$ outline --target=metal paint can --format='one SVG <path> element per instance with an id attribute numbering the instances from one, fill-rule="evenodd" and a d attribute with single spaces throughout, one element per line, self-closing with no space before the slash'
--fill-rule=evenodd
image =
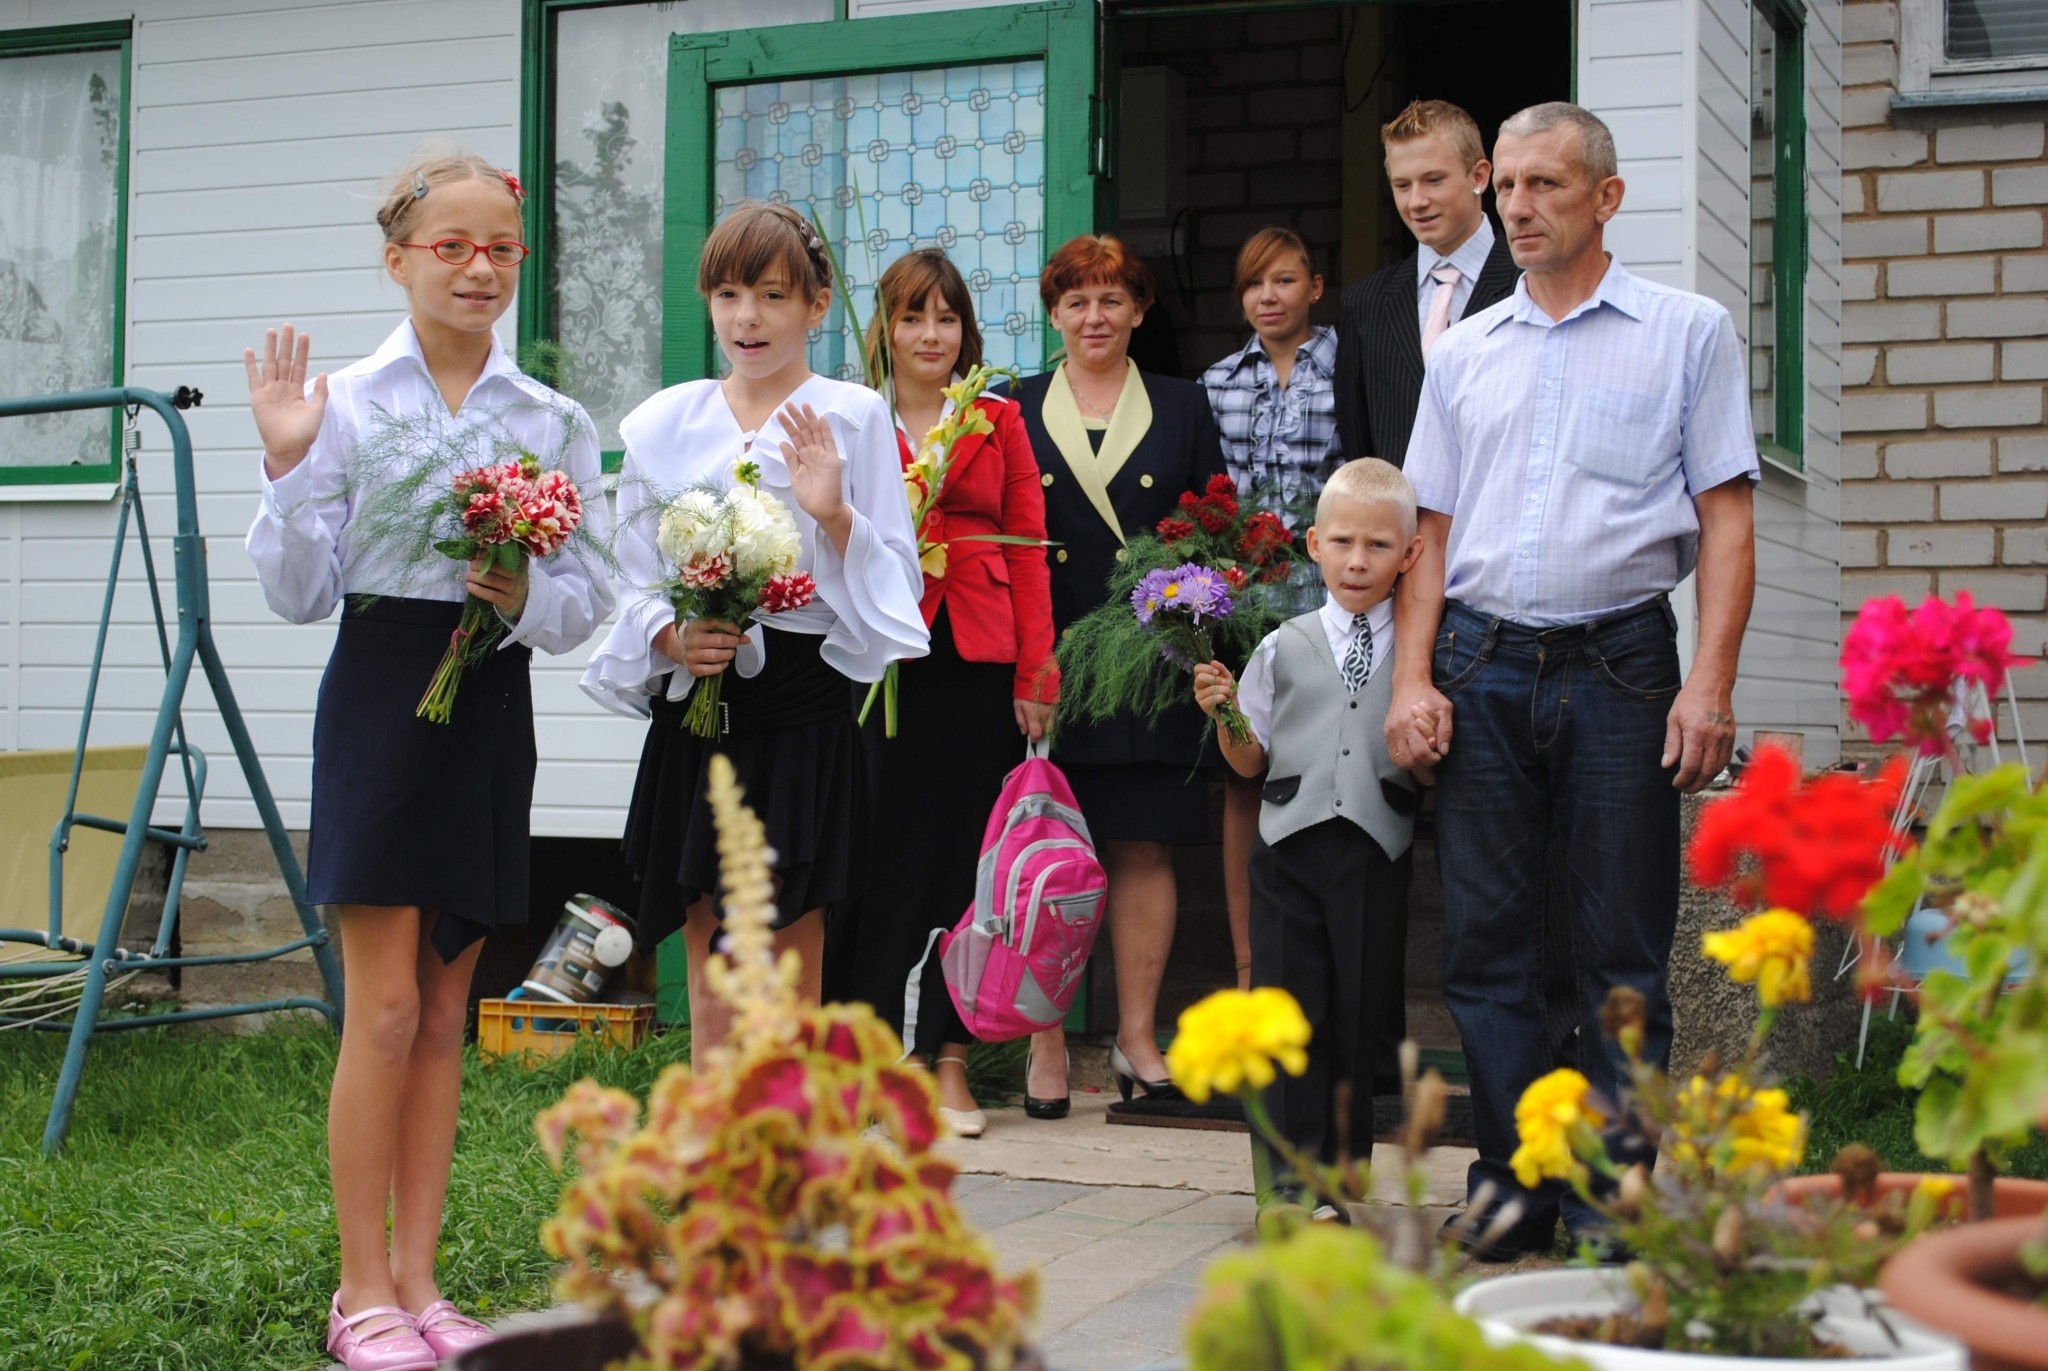
<path id="1" fill-rule="evenodd" d="M 603 899 L 579 893 L 566 902 L 563 915 L 522 986 L 530 996 L 560 1003 L 585 1004 L 598 1000 L 613 971 L 627 960 L 634 948 L 636 926 L 631 916 Z"/>

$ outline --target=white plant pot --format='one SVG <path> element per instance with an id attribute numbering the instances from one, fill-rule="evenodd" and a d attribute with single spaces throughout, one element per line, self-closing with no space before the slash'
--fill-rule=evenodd
<path id="1" fill-rule="evenodd" d="M 1804 1359 L 1755 1358 L 1627 1348 L 1528 1332 L 1530 1327 L 1560 1316 L 1603 1315 L 1636 1303 L 1619 1268 L 1570 1268 L 1503 1276 L 1480 1281 L 1457 1294 L 1454 1309 L 1478 1322 L 1491 1342 L 1526 1342 L 1558 1357 L 1575 1358 L 1601 1371 L 1814 1371 L 1815 1363 Z M 1882 1325 L 1867 1312 L 1865 1300 L 1879 1301 L 1877 1294 L 1838 1287 L 1815 1297 L 1823 1313 L 1819 1327 L 1823 1336 L 1842 1345 L 1857 1359 L 1855 1364 L 1892 1371 L 1968 1371 L 1968 1353 L 1961 1344 L 1887 1311 Z"/>

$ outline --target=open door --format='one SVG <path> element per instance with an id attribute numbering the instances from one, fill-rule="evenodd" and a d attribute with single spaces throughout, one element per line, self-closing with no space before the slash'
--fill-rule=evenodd
<path id="1" fill-rule="evenodd" d="M 875 280 L 888 264 L 914 247 L 943 246 L 969 281 L 992 364 L 1038 371 L 1047 352 L 1037 277 L 1050 248 L 1095 226 L 1096 176 L 1103 171 L 1101 109 L 1096 88 L 1097 23 L 1092 2 L 1058 2 L 673 37 L 670 50 L 665 214 L 663 384 L 710 376 L 717 370 L 706 311 L 694 292 L 699 246 L 726 208 L 746 198 L 785 200 L 821 219 L 851 288 L 812 339 L 810 365 L 819 374 L 861 380 L 861 347 L 855 331 L 872 313 Z"/>

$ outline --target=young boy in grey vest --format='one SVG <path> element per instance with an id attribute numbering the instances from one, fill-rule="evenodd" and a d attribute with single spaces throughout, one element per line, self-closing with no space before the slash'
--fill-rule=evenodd
<path id="1" fill-rule="evenodd" d="M 1421 802 L 1418 780 L 1389 759 L 1382 728 L 1391 698 L 1394 587 L 1421 551 L 1414 494 L 1400 470 L 1384 460 L 1366 457 L 1341 466 L 1322 491 L 1306 544 L 1327 589 L 1321 609 L 1289 620 L 1262 641 L 1237 681 L 1220 661 L 1196 667 L 1194 694 L 1206 714 L 1234 695 L 1255 736 L 1241 745 L 1219 730 L 1218 741 L 1230 766 L 1244 777 L 1267 776 L 1252 859 L 1251 984 L 1283 988 L 1299 1001 L 1312 1029 L 1305 1074 L 1279 1077 L 1266 1093 L 1266 1106 L 1279 1133 L 1304 1155 L 1329 1162 L 1343 1146 L 1355 1156 L 1369 1155 L 1373 1126 L 1371 1082 L 1379 1032 L 1403 978 L 1388 949 L 1402 947 L 1412 867 L 1413 817 Z M 1261 1202 L 1301 1202 L 1301 1178 L 1276 1167 Z M 1339 1085 L 1351 1083 L 1346 1118 L 1338 1119 Z M 1314 1217 L 1343 1219 L 1335 1206 L 1319 1205 Z M 1255 1171 L 1272 1165 L 1254 1140 Z"/>

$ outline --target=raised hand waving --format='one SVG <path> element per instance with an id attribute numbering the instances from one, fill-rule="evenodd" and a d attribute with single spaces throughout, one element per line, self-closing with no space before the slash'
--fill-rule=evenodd
<path id="1" fill-rule="evenodd" d="M 252 413 L 264 446 L 266 467 L 273 480 L 284 475 L 303 460 L 318 435 L 326 411 L 328 389 L 326 373 L 318 375 L 309 398 L 305 388 L 311 336 L 297 333 L 292 324 L 286 323 L 279 329 L 266 330 L 261 361 L 253 349 L 244 349 Z"/>

